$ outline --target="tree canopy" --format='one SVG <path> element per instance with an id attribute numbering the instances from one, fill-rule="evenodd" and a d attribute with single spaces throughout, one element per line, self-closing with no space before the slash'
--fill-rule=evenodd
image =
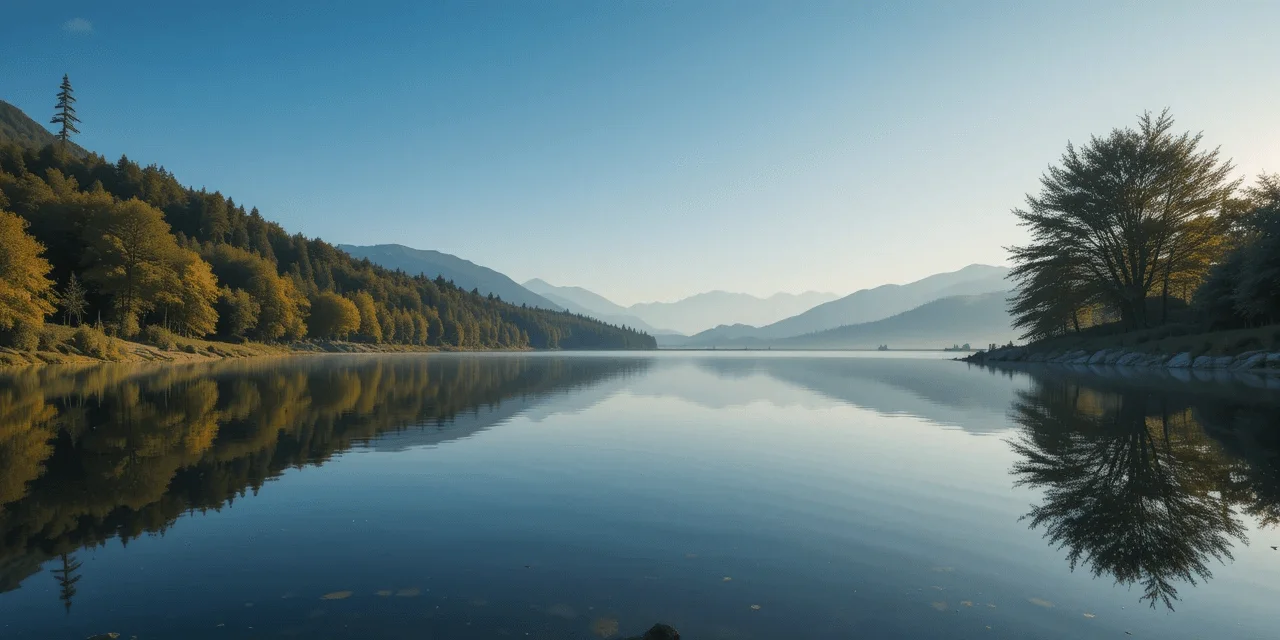
<path id="1" fill-rule="evenodd" d="M 1216 256 L 1227 217 L 1222 215 L 1239 183 L 1231 178 L 1232 163 L 1221 159 L 1218 149 L 1203 149 L 1201 134 L 1174 133 L 1174 121 L 1167 111 L 1158 115 L 1143 114 L 1136 128 L 1115 129 L 1106 137 L 1095 137 L 1080 148 L 1069 144 L 1059 163 L 1042 176 L 1040 194 L 1027 196 L 1027 208 L 1013 211 L 1032 238 L 1028 244 L 1010 248 L 1014 264 L 1011 276 L 1019 285 L 1010 305 L 1016 322 L 1033 339 L 1079 328 L 1082 314 L 1115 314 L 1127 329 L 1147 328 L 1151 321 L 1148 299 L 1157 292 L 1166 302 L 1173 286 L 1198 285 Z"/>

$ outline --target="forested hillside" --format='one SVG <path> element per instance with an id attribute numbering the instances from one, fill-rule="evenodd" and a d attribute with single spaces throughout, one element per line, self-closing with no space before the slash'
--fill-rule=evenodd
<path id="1" fill-rule="evenodd" d="M 7 126 L 0 131 L 0 278 L 0 342 L 14 348 L 34 349 L 46 316 L 71 325 L 92 324 L 124 337 L 161 337 L 168 333 L 233 340 L 284 341 L 314 338 L 473 348 L 509 347 L 630 349 L 655 347 L 653 337 L 569 313 L 529 308 L 461 289 L 445 279 L 409 275 L 357 260 L 325 241 L 293 234 L 222 193 L 189 189 L 159 165 L 143 166 L 123 156 L 116 163 L 57 141 L 38 148 L 8 132 L 41 128 L 32 121 L 15 123 L 14 113 L 6 112 Z"/>

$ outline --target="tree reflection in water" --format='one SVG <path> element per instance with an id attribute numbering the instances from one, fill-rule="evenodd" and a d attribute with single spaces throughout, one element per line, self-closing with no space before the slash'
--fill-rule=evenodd
<path id="1" fill-rule="evenodd" d="M 1269 450 L 1259 446 L 1258 435 L 1276 432 L 1275 404 L 1263 405 L 1259 395 L 1242 401 L 1240 392 L 1198 394 L 1190 389 L 1162 389 L 1155 385 L 1120 387 L 1099 378 L 1071 378 L 1045 373 L 1013 405 L 1013 417 L 1022 430 L 1011 446 L 1022 458 L 1012 469 L 1017 485 L 1043 489 L 1043 500 L 1025 516 L 1033 529 L 1044 529 L 1046 538 L 1065 551 L 1072 570 L 1084 565 L 1097 577 L 1109 575 L 1121 586 L 1142 585 L 1142 601 L 1174 608 L 1180 582 L 1195 585 L 1212 577 L 1211 564 L 1231 561 L 1234 542 L 1247 543 L 1244 515 L 1254 517 L 1264 524 L 1276 524 L 1280 494 L 1276 489 L 1274 436 Z M 1232 450 L 1233 439 L 1252 444 L 1253 461 Z"/>

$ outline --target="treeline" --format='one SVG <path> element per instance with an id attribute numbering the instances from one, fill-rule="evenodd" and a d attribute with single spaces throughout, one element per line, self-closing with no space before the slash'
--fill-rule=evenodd
<path id="1" fill-rule="evenodd" d="M 15 588 L 48 559 L 117 537 L 126 542 L 146 533 L 164 532 L 180 516 L 193 510 L 218 510 L 289 469 L 322 462 L 360 441 L 398 430 L 448 431 L 455 416 L 513 401 L 560 392 L 643 371 L 647 361 L 594 358 L 462 358 L 291 360 L 285 366 L 257 360 L 152 367 L 24 368 L 0 375 L 0 592 Z"/>
<path id="2" fill-rule="evenodd" d="M 570 313 L 516 306 L 474 290 L 467 292 L 445 280 L 389 270 L 352 257 L 324 241 L 286 232 L 282 227 L 220 193 L 187 188 L 161 166 L 142 166 L 124 157 L 113 163 L 95 154 L 75 154 L 59 141 L 39 149 L 0 140 L 0 346 L 35 349 L 46 317 L 76 326 L 86 322 L 126 338 L 163 339 L 168 332 L 191 337 L 214 336 L 226 340 L 289 341 L 311 338 L 470 348 L 609 349 L 655 348 L 652 336 Z"/>
<path id="3" fill-rule="evenodd" d="M 1115 129 L 1106 137 L 1094 137 L 1080 147 L 1069 145 L 1059 164 L 1050 168 L 1042 178 L 1040 194 L 1027 196 L 1027 208 L 1013 211 L 1032 238 L 1028 244 L 1011 248 L 1014 267 L 1010 276 L 1018 283 L 1009 308 L 1026 339 L 1037 340 L 1109 324 L 1130 332 L 1168 323 L 1192 324 L 1204 329 L 1235 328 L 1280 323 L 1280 177 L 1263 175 L 1249 188 L 1232 176 L 1234 168 L 1216 149 L 1203 148 L 1200 134 L 1175 133 L 1173 119 L 1168 113 L 1143 115 L 1136 128 Z"/>

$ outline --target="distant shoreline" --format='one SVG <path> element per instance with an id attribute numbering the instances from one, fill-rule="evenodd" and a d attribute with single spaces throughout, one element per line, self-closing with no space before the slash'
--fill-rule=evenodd
<path id="1" fill-rule="evenodd" d="M 656 351 L 679 352 L 739 352 L 743 351 L 760 352 L 776 351 L 781 352 L 863 352 L 886 353 L 904 352 L 975 353 L 977 349 L 928 348 L 897 348 L 885 350 L 874 348 L 819 348 L 789 347 L 776 349 L 753 347 L 722 348 L 700 347 L 660 347 Z"/>

